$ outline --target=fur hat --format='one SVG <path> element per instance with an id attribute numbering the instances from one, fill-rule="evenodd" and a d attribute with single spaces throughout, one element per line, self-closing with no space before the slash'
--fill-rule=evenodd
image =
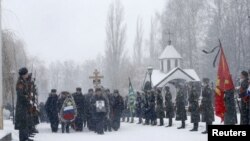
<path id="1" fill-rule="evenodd" d="M 27 74 L 28 73 L 28 69 L 26 67 L 22 67 L 24 68 L 19 69 L 19 75 L 22 76 Z"/>

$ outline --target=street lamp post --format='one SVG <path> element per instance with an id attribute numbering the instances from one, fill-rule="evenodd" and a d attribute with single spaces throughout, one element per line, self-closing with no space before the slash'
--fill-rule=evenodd
<path id="1" fill-rule="evenodd" d="M 152 90 L 152 75 L 153 69 L 150 65 L 150 67 L 148 67 L 147 71 L 148 69 L 148 73 L 150 77 L 150 87 Z"/>

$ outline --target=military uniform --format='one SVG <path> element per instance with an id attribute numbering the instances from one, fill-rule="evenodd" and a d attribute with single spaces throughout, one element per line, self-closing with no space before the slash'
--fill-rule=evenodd
<path id="1" fill-rule="evenodd" d="M 150 91 L 147 91 L 144 98 L 143 110 L 145 121 L 144 125 L 145 123 L 145 125 L 149 125 L 150 115 L 151 114 L 150 111 L 150 106 L 149 101 L 150 95 Z"/>
<path id="2" fill-rule="evenodd" d="M 178 129 L 182 129 L 185 128 L 185 122 L 187 119 L 187 115 L 185 107 L 185 95 L 184 95 L 185 93 L 184 88 L 183 86 L 179 86 L 179 89 L 177 93 L 176 100 L 176 119 L 177 121 L 181 121 L 182 123 L 181 127 L 178 127 Z"/>
<path id="3" fill-rule="evenodd" d="M 209 79 L 205 79 L 203 80 L 205 84 L 204 88 L 203 86 L 202 94 L 202 98 L 200 107 L 202 118 L 202 122 L 205 122 L 206 124 L 206 131 L 203 132 L 204 134 L 207 133 L 207 129 L 208 125 L 212 125 L 212 123 L 214 120 L 214 113 L 212 98 L 213 94 L 212 90 L 209 85 Z"/>
<path id="4" fill-rule="evenodd" d="M 169 119 L 169 125 L 166 127 L 171 127 L 172 125 L 172 118 L 174 118 L 174 106 L 172 100 L 172 94 L 170 92 L 169 87 L 165 87 L 165 103 L 166 117 L 167 118 Z"/>
<path id="5" fill-rule="evenodd" d="M 20 76 L 18 80 L 17 79 L 16 89 L 17 99 L 16 103 L 15 124 L 15 129 L 18 130 L 19 130 L 19 139 L 20 141 L 24 141 L 29 140 L 28 119 L 29 102 L 28 95 L 27 86 L 27 82 L 24 77 L 24 75 L 27 75 L 28 71 L 26 68 L 23 68 L 19 70 L 19 74 Z"/>
<path id="6" fill-rule="evenodd" d="M 199 102 L 199 97 L 200 95 L 196 89 L 194 85 L 193 87 L 191 83 L 191 88 L 188 100 L 189 102 L 189 111 L 191 114 L 191 123 L 195 124 L 194 125 L 192 130 L 189 131 L 198 131 L 198 127 L 200 120 Z"/>
<path id="7" fill-rule="evenodd" d="M 143 99 L 142 95 L 138 92 L 137 91 L 136 104 L 136 114 L 139 119 L 138 125 L 139 124 L 143 123 L 142 122 L 143 114 Z"/>
<path id="8" fill-rule="evenodd" d="M 165 116 L 163 102 L 163 97 L 160 90 L 157 90 L 156 106 L 156 110 L 157 116 L 160 120 L 160 126 L 163 126 L 164 124 L 164 120 L 163 119 Z"/>
<path id="9" fill-rule="evenodd" d="M 237 115 L 235 102 L 234 95 L 234 90 L 230 90 L 232 91 L 226 91 L 224 95 L 225 109 L 224 122 L 225 125 L 233 125 L 237 124 Z"/>
<path id="10" fill-rule="evenodd" d="M 240 89 L 240 93 L 239 96 L 241 99 L 241 120 L 240 124 L 243 125 L 248 125 L 250 121 L 249 118 L 250 120 L 249 113 L 250 113 L 249 106 L 249 96 L 247 96 L 247 90 L 249 86 L 249 79 L 246 77 L 241 83 Z"/>
<path id="11" fill-rule="evenodd" d="M 156 111 L 156 106 L 155 108 L 156 104 L 155 102 L 156 102 L 155 92 L 152 90 L 150 93 L 149 100 L 148 104 L 149 102 L 149 109 L 150 117 L 151 125 L 156 125 L 157 124 L 157 120 L 156 122 L 157 118 Z"/>

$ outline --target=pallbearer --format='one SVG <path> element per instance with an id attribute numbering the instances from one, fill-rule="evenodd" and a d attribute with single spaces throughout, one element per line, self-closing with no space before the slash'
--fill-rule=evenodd
<path id="1" fill-rule="evenodd" d="M 113 113 L 113 116 L 111 117 L 112 121 L 112 126 L 115 131 L 117 131 L 120 127 L 120 122 L 122 113 L 124 109 L 124 102 L 122 96 L 120 95 L 118 90 L 114 90 L 114 101 L 112 109 Z"/>
<path id="2" fill-rule="evenodd" d="M 90 103 L 91 105 L 91 110 L 92 116 L 94 123 L 93 121 L 94 127 L 94 131 L 98 134 L 102 134 L 100 135 L 104 134 L 104 120 L 108 110 L 108 106 L 107 106 L 108 104 L 106 98 L 103 96 L 101 88 L 96 88 L 95 93 L 95 94 L 92 98 Z"/>
<path id="3" fill-rule="evenodd" d="M 50 122 L 52 132 L 57 132 L 58 130 L 59 121 L 58 112 L 58 106 L 57 108 L 58 104 L 57 106 L 58 98 L 57 91 L 56 89 L 52 89 L 51 92 L 52 93 L 50 93 L 45 105 L 46 112 Z"/>
<path id="4" fill-rule="evenodd" d="M 84 97 L 82 93 L 82 90 L 79 86 L 77 89 L 76 87 L 76 91 L 73 95 L 74 100 L 77 108 L 77 116 L 74 123 L 75 127 L 75 130 L 78 131 L 82 131 L 83 129 L 83 122 L 85 117 L 84 106 L 85 108 L 84 104 L 85 102 Z"/>

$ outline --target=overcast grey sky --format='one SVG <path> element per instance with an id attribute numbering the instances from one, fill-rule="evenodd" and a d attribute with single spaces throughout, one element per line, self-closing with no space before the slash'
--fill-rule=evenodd
<path id="1" fill-rule="evenodd" d="M 106 19 L 109 6 L 113 0 L 2 0 L 3 16 L 3 28 L 12 30 L 20 37 L 24 40 L 28 53 L 38 57 L 47 62 L 55 61 L 59 60 L 63 61 L 68 59 L 76 61 L 80 63 L 87 59 L 93 59 L 99 54 L 103 54 L 105 47 L 105 33 Z M 150 29 L 150 20 L 156 11 L 161 12 L 167 0 L 121 0 L 124 6 L 125 14 L 125 20 L 127 24 L 127 42 L 126 46 L 128 50 L 131 50 L 135 36 L 136 21 L 138 16 L 142 17 L 144 24 L 144 37 L 148 38 L 148 34 Z"/>

